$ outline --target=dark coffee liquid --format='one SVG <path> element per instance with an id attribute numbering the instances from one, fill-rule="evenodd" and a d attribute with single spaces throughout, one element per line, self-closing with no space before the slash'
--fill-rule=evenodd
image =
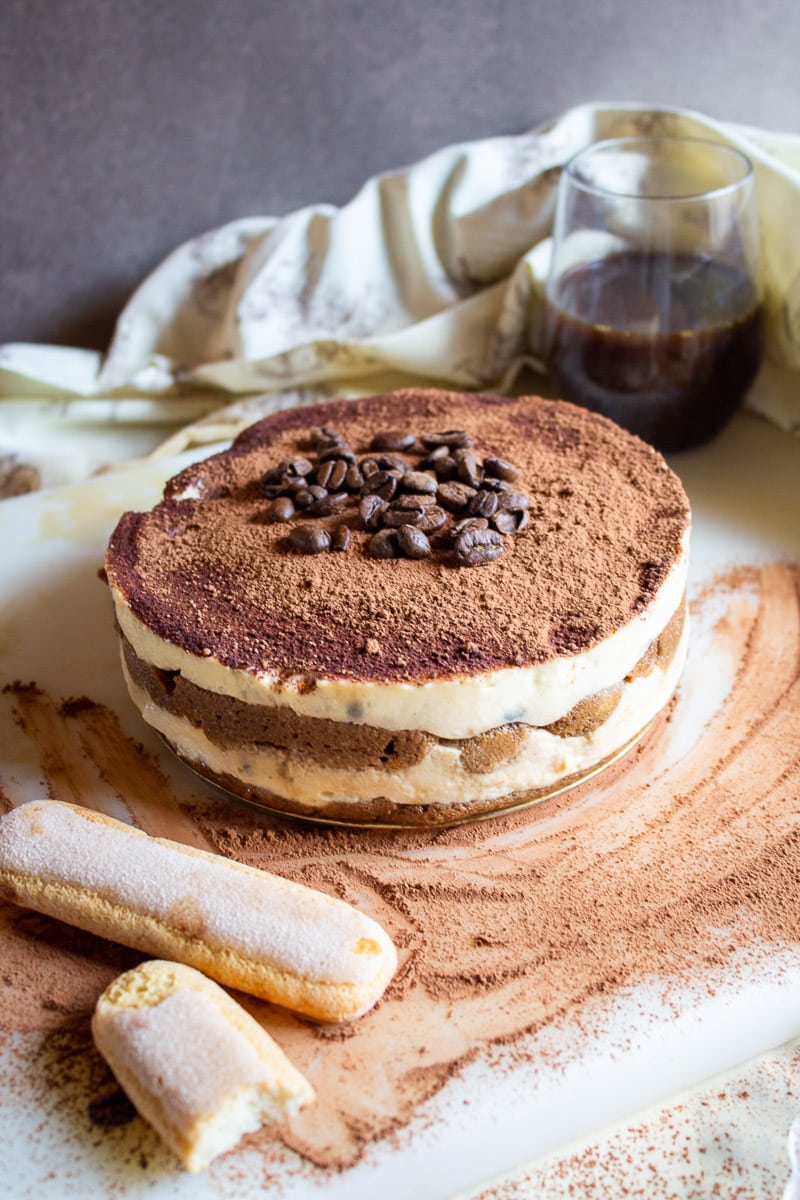
<path id="1" fill-rule="evenodd" d="M 606 415 L 665 452 L 703 443 L 717 433 L 734 412 L 757 372 L 762 352 L 762 315 L 752 279 L 731 267 L 700 256 L 645 255 L 627 251 L 576 267 L 562 276 L 545 308 L 548 364 L 562 397 Z"/>

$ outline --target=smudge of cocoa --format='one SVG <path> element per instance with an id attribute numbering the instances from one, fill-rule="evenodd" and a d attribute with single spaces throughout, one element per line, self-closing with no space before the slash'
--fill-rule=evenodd
<path id="1" fill-rule="evenodd" d="M 15 697 L 14 720 L 38 746 L 48 796 L 53 799 L 79 804 L 113 816 L 119 816 L 120 803 L 127 809 L 132 822 L 148 833 L 177 840 L 201 849 L 209 849 L 209 843 L 194 821 L 184 813 L 171 782 L 162 766 L 146 750 L 142 744 L 126 735 L 115 712 L 86 696 L 54 700 L 34 684 L 13 683 L 4 689 Z"/>

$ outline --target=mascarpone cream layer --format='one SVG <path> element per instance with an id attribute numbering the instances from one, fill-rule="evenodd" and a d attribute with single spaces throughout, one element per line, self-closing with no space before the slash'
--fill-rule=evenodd
<path id="1" fill-rule="evenodd" d="M 656 666 L 624 687 L 620 701 L 607 720 L 586 736 L 560 737 L 543 729 L 530 729 L 514 755 L 489 772 L 475 774 L 464 769 L 458 747 L 434 745 L 421 762 L 396 771 L 332 769 L 285 750 L 253 746 L 219 747 L 184 718 L 174 716 L 155 704 L 144 690 L 137 687 L 122 662 L 131 696 L 147 723 L 157 729 L 186 761 L 202 764 L 214 774 L 232 776 L 246 783 L 311 808 L 335 803 L 355 803 L 381 797 L 397 805 L 446 805 L 498 798 L 527 789 L 557 787 L 560 781 L 578 773 L 587 773 L 632 741 L 667 703 L 677 685 L 687 653 L 688 625 L 670 662 L 664 669 Z"/>
<path id="2" fill-rule="evenodd" d="M 687 529 L 679 557 L 650 605 L 639 615 L 587 651 L 532 666 L 508 668 L 477 674 L 454 675 L 420 684 L 317 678 L 314 689 L 307 689 L 307 676 L 280 679 L 275 673 L 231 669 L 212 657 L 197 656 L 161 638 L 136 616 L 119 590 L 111 586 L 119 626 L 139 657 L 162 670 L 179 671 L 188 680 L 202 688 L 252 704 L 286 706 L 299 716 L 329 719 L 341 723 L 369 725 L 389 730 L 420 730 L 445 739 L 469 738 L 513 721 L 540 727 L 559 720 L 580 701 L 613 685 L 630 672 L 679 607 L 686 589 L 689 537 Z"/>

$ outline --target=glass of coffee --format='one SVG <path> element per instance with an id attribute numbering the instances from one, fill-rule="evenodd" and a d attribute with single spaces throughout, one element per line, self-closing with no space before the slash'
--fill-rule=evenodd
<path id="1" fill-rule="evenodd" d="M 553 254 L 545 301 L 545 355 L 549 371 L 562 397 L 607 415 L 665 452 L 702 444 L 716 434 L 735 411 L 756 374 L 762 355 L 763 338 L 758 233 L 752 166 L 744 154 L 724 144 L 692 138 L 632 137 L 595 143 L 572 158 L 563 171 L 558 194 L 553 239 Z"/>

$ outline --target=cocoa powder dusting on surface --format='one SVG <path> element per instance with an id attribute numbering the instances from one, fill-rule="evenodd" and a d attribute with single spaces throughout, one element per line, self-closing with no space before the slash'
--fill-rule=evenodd
<path id="1" fill-rule="evenodd" d="M 178 808 L 183 819 L 221 853 L 328 891 L 366 909 L 390 931 L 401 955 L 398 976 L 374 1011 L 345 1029 L 320 1028 L 247 997 L 239 998 L 266 1026 L 316 1088 L 320 1100 L 284 1130 L 284 1142 L 321 1168 L 342 1167 L 357 1161 L 369 1143 L 400 1131 L 464 1064 L 504 1043 L 527 1054 L 525 1035 L 566 1017 L 584 1023 L 586 1043 L 591 1044 L 595 1006 L 647 977 L 661 980 L 665 997 L 687 984 L 714 987 L 733 976 L 738 951 L 764 955 L 800 940 L 800 915 L 786 895 L 796 895 L 800 871 L 800 836 L 795 825 L 800 768 L 800 568 L 781 564 L 735 571 L 709 585 L 694 603 L 697 633 L 680 695 L 645 742 L 601 777 L 530 810 L 436 833 L 325 829 L 271 819 L 200 786 L 188 773 Z M 86 1017 L 105 982 L 130 962 L 129 953 L 84 934 L 68 936 L 59 924 L 7 906 L 0 930 L 4 1027 L 49 1030 Z M 733 682 L 698 725 L 688 700 L 711 655 Z M 248 1139 L 268 1159 L 276 1153 L 271 1134 Z M 68 720 L 89 721 L 92 712 L 81 706 Z M 155 808 L 149 808 L 150 832 L 158 832 Z M 133 786 L 127 800 L 135 815 L 137 799 Z M 98 1082 L 83 1107 L 103 1093 Z M 74 743 L 85 757 L 89 741 Z"/>
<path id="2" fill-rule="evenodd" d="M 210 846 L 194 821 L 185 815 L 176 800 L 171 781 L 166 772 L 172 765 L 155 763 L 143 750 L 141 745 L 124 734 L 117 714 L 87 697 L 69 697 L 57 702 L 33 684 L 12 681 L 2 690 L 15 698 L 14 719 L 37 746 L 48 795 L 52 799 L 81 804 L 118 818 L 127 817 L 147 833 L 165 837 L 207 850 Z"/>
<path id="3" fill-rule="evenodd" d="M 66 1016 L 91 1011 L 98 996 L 116 975 L 141 961 L 142 955 L 33 912 L 4 903 L 0 905 L 0 1027 L 21 1031 L 48 1030 L 60 1027 Z"/>
<path id="4" fill-rule="evenodd" d="M 769 1053 L 743 1071 L 738 1068 L 709 1082 L 691 1096 L 640 1114 L 636 1121 L 586 1138 L 568 1150 L 517 1170 L 470 1195 L 470 1200 L 605 1200 L 612 1196 L 627 1200 L 675 1200 L 676 1195 L 694 1200 L 716 1197 L 756 1200 L 782 1196 L 788 1173 L 785 1132 L 800 1107 L 800 1049 L 794 1044 Z"/>
<path id="5" fill-rule="evenodd" d="M 436 678 L 544 661 L 594 645 L 645 608 L 675 562 L 688 521 L 688 504 L 681 483 L 652 448 L 584 409 L 531 397 L 516 399 L 416 390 L 274 414 L 244 432 L 229 451 L 185 470 L 166 486 L 164 502 L 148 514 L 125 513 L 112 537 L 105 566 L 136 614 L 159 635 L 197 654 L 211 653 L 227 666 L 296 675 L 385 680 Z M 371 534 L 362 528 L 353 510 L 345 510 L 352 543 L 346 554 L 296 555 L 288 547 L 287 525 L 263 523 L 266 505 L 258 483 L 269 467 L 308 450 L 309 431 L 316 425 L 335 426 L 362 457 L 376 431 L 396 423 L 398 411 L 413 433 L 460 427 L 476 437 L 476 453 L 510 460 L 521 470 L 519 485 L 530 499 L 528 527 L 508 539 L 500 559 L 469 570 L 433 558 L 377 560 L 364 551 Z"/>

